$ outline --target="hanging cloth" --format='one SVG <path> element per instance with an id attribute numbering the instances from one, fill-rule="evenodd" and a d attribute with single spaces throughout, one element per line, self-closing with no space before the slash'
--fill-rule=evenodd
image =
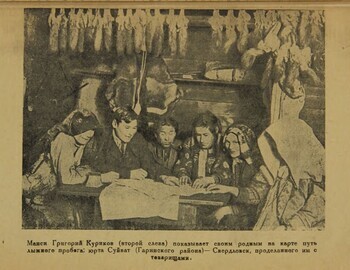
<path id="1" fill-rule="evenodd" d="M 65 10 L 62 8 L 61 7 L 59 16 L 61 17 L 60 23 L 59 36 L 59 50 L 60 52 L 64 52 L 67 50 L 68 40 L 68 19 L 66 15 L 65 14 Z"/>
<path id="2" fill-rule="evenodd" d="M 254 12 L 254 30 L 249 34 L 248 43 L 248 48 L 256 48 L 258 44 L 263 38 L 263 19 L 265 15 L 265 11 L 263 10 L 258 10 Z"/>
<path id="3" fill-rule="evenodd" d="M 49 47 L 50 51 L 55 53 L 58 52 L 58 44 L 59 32 L 61 16 L 57 16 L 56 18 L 56 9 L 54 8 L 52 8 L 48 19 L 48 23 L 50 28 L 49 45 Z"/>
<path id="4" fill-rule="evenodd" d="M 77 14 L 78 26 L 79 31 L 78 36 L 78 40 L 77 49 L 79 53 L 83 53 L 84 51 L 85 34 L 86 28 L 86 20 L 85 18 L 86 14 L 84 14 L 82 9 L 79 9 Z"/>
<path id="5" fill-rule="evenodd" d="M 264 36 L 268 34 L 273 26 L 279 21 L 277 11 L 273 10 L 270 10 L 266 12 L 265 16 L 262 17 L 263 28 L 263 32 Z"/>
<path id="6" fill-rule="evenodd" d="M 125 31 L 126 49 L 126 54 L 129 55 L 133 55 L 135 51 L 134 37 L 133 34 L 133 24 L 132 20 L 133 16 L 132 13 L 132 9 L 127 9 L 127 11 L 125 21 Z"/>
<path id="7" fill-rule="evenodd" d="M 311 66 L 314 70 L 321 72 L 319 73 L 324 73 L 325 65 L 325 22 L 324 15 L 323 11 L 313 10 L 311 16 L 311 21 L 309 41 L 313 54 Z"/>
<path id="8" fill-rule="evenodd" d="M 169 42 L 170 52 L 171 56 L 175 56 L 177 53 L 177 36 L 178 32 L 177 25 L 177 19 L 174 13 L 174 9 L 170 9 L 169 11 L 169 15 L 166 18 L 166 22 L 168 26 L 169 33 L 169 37 L 168 42 Z"/>
<path id="9" fill-rule="evenodd" d="M 92 9 L 88 9 L 85 18 L 84 16 L 86 28 L 85 33 L 85 46 L 90 50 L 92 50 L 94 46 L 94 35 L 95 29 L 94 22 L 95 16 L 93 13 Z"/>
<path id="10" fill-rule="evenodd" d="M 104 9 L 104 12 L 102 21 L 103 35 L 103 39 L 104 47 L 107 52 L 110 52 L 112 47 L 112 43 L 113 23 L 114 19 L 112 15 L 111 14 L 111 10 L 109 9 Z"/>
<path id="11" fill-rule="evenodd" d="M 214 49 L 217 49 L 222 47 L 223 39 L 223 35 L 224 19 L 225 21 L 224 17 L 219 14 L 219 10 L 214 10 L 213 12 L 213 16 L 208 19 L 209 24 L 211 25 L 212 31 L 212 40 L 214 43 Z"/>
<path id="12" fill-rule="evenodd" d="M 299 46 L 302 48 L 309 46 L 310 46 L 311 29 L 310 28 L 310 11 L 306 10 L 302 10 L 301 13 L 300 23 L 298 28 Z"/>
<path id="13" fill-rule="evenodd" d="M 268 193 L 265 204 L 254 227 L 254 230 L 273 230 L 280 226 L 281 222 L 286 223 L 281 218 L 289 200 L 298 196 L 298 192 L 303 189 L 303 183 L 305 179 L 310 179 L 312 183 L 320 183 L 324 180 L 325 172 L 324 148 L 315 136 L 312 129 L 303 121 L 299 119 L 295 119 L 285 118 L 285 119 L 277 121 L 266 129 L 258 139 L 259 147 L 265 164 L 274 182 Z M 318 201 L 310 202 L 307 216 L 310 220 L 317 219 L 316 213 L 322 212 L 323 205 L 317 205 Z M 289 205 L 292 212 L 292 217 L 298 214 L 299 210 L 307 204 L 306 198 L 304 196 Z M 288 179 L 279 174 L 280 165 L 282 160 L 287 164 L 290 173 Z M 314 184 L 315 194 L 321 189 Z M 303 203 L 301 205 L 295 204 L 298 201 Z M 316 196 L 324 197 L 321 190 L 321 194 Z M 291 192 L 293 185 L 295 191 Z M 274 147 L 270 146 L 273 141 Z"/>
<path id="14" fill-rule="evenodd" d="M 178 34 L 179 53 L 180 57 L 185 57 L 187 52 L 187 48 L 188 32 L 188 26 L 189 20 L 185 15 L 185 13 L 183 9 L 181 9 L 180 12 L 179 16 L 177 18 L 177 24 L 179 35 Z"/>
<path id="15" fill-rule="evenodd" d="M 154 56 L 159 57 L 162 53 L 163 49 L 164 37 L 164 23 L 165 19 L 164 15 L 160 14 L 160 10 L 159 9 L 155 9 L 154 19 L 155 23 L 155 31 L 154 36 L 152 42 L 152 52 Z"/>
<path id="16" fill-rule="evenodd" d="M 135 51 L 136 53 L 145 52 L 146 50 L 146 31 L 147 17 L 146 13 L 142 10 L 140 9 L 136 9 L 136 13 L 132 16 L 131 20 L 134 31 L 134 35 Z"/>
<path id="17" fill-rule="evenodd" d="M 147 17 L 146 34 L 146 48 L 148 53 L 153 55 L 157 57 L 162 53 L 164 36 L 164 31 L 163 27 L 164 21 L 164 16 L 160 13 L 159 9 L 155 9 L 153 17 L 150 10 L 146 10 Z"/>
<path id="18" fill-rule="evenodd" d="M 146 11 L 147 20 L 146 29 L 146 48 L 148 53 L 151 54 L 152 52 L 152 45 L 156 29 L 156 17 L 154 16 L 152 16 L 151 11 L 152 10 L 148 9 Z"/>
<path id="19" fill-rule="evenodd" d="M 97 9 L 96 12 L 95 18 L 93 24 L 95 28 L 94 33 L 94 46 L 95 52 L 100 52 L 102 48 L 103 36 L 103 19 L 100 13 L 100 9 Z"/>
<path id="20" fill-rule="evenodd" d="M 247 50 L 248 46 L 248 40 L 249 36 L 248 23 L 250 22 L 251 18 L 251 17 L 246 11 L 242 10 L 240 10 L 239 13 L 237 20 L 237 29 L 239 33 L 239 36 L 237 42 L 237 47 L 238 51 L 242 54 Z"/>
<path id="21" fill-rule="evenodd" d="M 224 45 L 224 50 L 226 54 L 228 53 L 237 40 L 237 36 L 236 29 L 237 19 L 234 15 L 234 11 L 232 9 L 231 12 L 229 10 L 227 16 L 225 17 L 226 37 L 226 41 Z"/>
<path id="22" fill-rule="evenodd" d="M 118 13 L 116 18 L 115 21 L 117 26 L 116 29 L 116 46 L 117 56 L 119 57 L 124 56 L 126 49 L 127 44 L 126 35 L 125 22 L 126 24 L 126 17 L 125 17 L 123 9 L 118 9 Z"/>
<path id="23" fill-rule="evenodd" d="M 75 13 L 75 9 L 73 8 L 69 11 L 68 22 L 69 27 L 68 30 L 68 43 L 70 51 L 75 52 L 78 44 L 79 32 L 79 21 L 78 14 Z"/>

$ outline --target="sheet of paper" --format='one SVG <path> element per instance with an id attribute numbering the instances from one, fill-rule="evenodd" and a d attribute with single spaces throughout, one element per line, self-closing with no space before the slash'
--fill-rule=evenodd
<path id="1" fill-rule="evenodd" d="M 141 181 L 139 180 L 125 179 L 121 179 L 112 184 L 123 186 L 126 186 L 134 189 L 144 193 L 153 198 L 164 198 L 168 197 L 172 195 L 185 196 L 190 196 L 195 194 L 204 193 L 211 193 L 202 188 L 196 189 L 189 185 L 177 186 L 172 186 L 166 185 L 162 183 L 153 181 L 152 179 L 146 179 Z"/>
<path id="2" fill-rule="evenodd" d="M 162 188 L 162 184 L 147 180 L 143 181 L 133 180 L 121 180 L 116 183 L 111 184 L 102 191 L 99 198 L 100 202 L 102 217 L 103 220 L 108 220 L 134 218 L 162 217 L 167 219 L 178 220 L 179 196 L 167 191 L 165 187 Z"/>

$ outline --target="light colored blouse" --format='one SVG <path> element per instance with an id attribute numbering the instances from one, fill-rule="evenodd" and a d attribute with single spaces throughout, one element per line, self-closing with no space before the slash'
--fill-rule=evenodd
<path id="1" fill-rule="evenodd" d="M 85 145 L 78 145 L 73 136 L 70 136 L 64 133 L 60 133 L 51 144 L 51 156 L 53 164 L 54 169 L 58 177 L 58 182 L 62 184 L 79 184 L 84 183 L 87 179 L 88 175 L 92 170 L 86 166 L 81 166 L 80 164 L 82 156 L 84 151 Z"/>

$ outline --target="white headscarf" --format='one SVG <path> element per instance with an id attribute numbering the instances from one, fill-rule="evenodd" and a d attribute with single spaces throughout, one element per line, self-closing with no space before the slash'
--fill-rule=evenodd
<path id="1" fill-rule="evenodd" d="M 284 118 L 270 125 L 261 135 L 258 140 L 259 148 L 264 161 L 273 179 L 276 179 L 278 170 L 280 166 L 281 157 L 289 168 L 292 178 L 298 188 L 300 179 L 311 179 L 316 182 L 321 182 L 325 174 L 325 153 L 324 148 L 314 134 L 312 128 L 306 124 L 303 120 Z"/>

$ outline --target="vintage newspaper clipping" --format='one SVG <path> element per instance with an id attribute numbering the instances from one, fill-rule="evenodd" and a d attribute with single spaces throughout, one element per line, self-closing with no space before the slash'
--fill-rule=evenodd
<path id="1" fill-rule="evenodd" d="M 218 2 L 185 1 L 181 2 L 23 2 L 2 2 L 0 8 L 0 67 L 2 140 L 1 144 L 0 269 L 233 269 L 347 269 L 349 264 L 349 175 L 349 100 L 348 82 L 350 66 L 350 4 L 321 2 L 316 3 Z"/>

